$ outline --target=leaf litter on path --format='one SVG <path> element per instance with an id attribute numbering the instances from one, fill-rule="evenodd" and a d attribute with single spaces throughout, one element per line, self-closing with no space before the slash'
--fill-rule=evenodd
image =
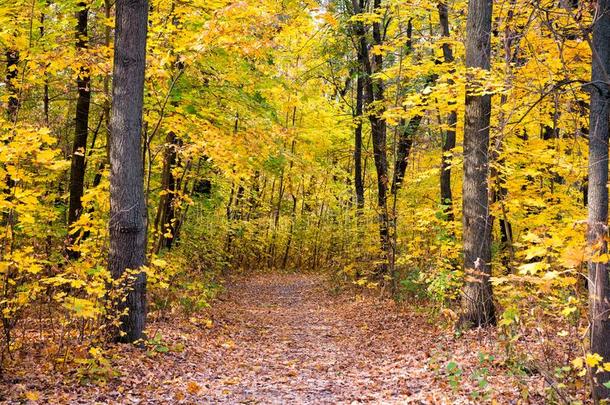
<path id="1" fill-rule="evenodd" d="M 473 331 L 458 339 L 435 325 L 431 318 L 389 301 L 367 296 L 355 298 L 353 293 L 330 294 L 323 276 L 308 274 L 274 274 L 246 275 L 228 283 L 227 290 L 205 315 L 205 320 L 192 319 L 154 322 L 149 328 L 159 331 L 167 346 L 182 348 L 151 356 L 136 347 L 125 345 L 112 347 L 120 354 L 113 367 L 121 374 L 103 384 L 79 384 L 74 380 L 48 371 L 38 374 L 35 368 L 28 370 L 27 384 L 0 383 L 0 398 L 6 402 L 26 400 L 43 403 L 185 403 L 336 404 L 384 403 L 389 404 L 544 403 L 544 382 L 540 376 L 514 377 L 499 361 L 485 365 L 486 374 L 481 372 L 480 353 L 489 353 L 497 349 L 492 331 Z M 453 362 L 457 365 L 448 371 L 447 365 Z"/>

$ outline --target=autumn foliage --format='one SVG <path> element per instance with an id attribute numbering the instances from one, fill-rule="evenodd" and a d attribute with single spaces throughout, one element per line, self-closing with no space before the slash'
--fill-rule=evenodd
<path id="1" fill-rule="evenodd" d="M 434 337 L 467 334 L 471 326 L 492 326 L 486 339 L 493 339 L 480 361 L 516 375 L 539 374 L 547 384 L 543 401 L 598 401 L 609 389 L 610 360 L 591 350 L 589 302 L 597 302 L 588 269 L 607 269 L 607 193 L 602 227 L 587 241 L 589 202 L 589 178 L 595 165 L 589 162 L 590 137 L 607 145 L 607 132 L 591 128 L 592 90 L 607 94 L 608 76 L 592 80 L 592 63 L 610 52 L 601 48 L 607 2 L 527 0 L 493 1 L 487 63 L 472 63 L 467 0 L 436 1 L 420 0 L 149 1 L 143 105 L 139 146 L 146 228 L 145 265 L 116 276 L 109 269 L 111 209 L 110 163 L 113 111 L 115 6 L 111 1 L 16 1 L 0 4 L 0 42 L 3 77 L 0 86 L 0 375 L 4 378 L 19 369 L 20 358 L 40 349 L 39 361 L 60 374 L 71 370 L 87 384 L 113 380 L 120 349 L 108 344 L 122 329 L 136 278 L 146 279 L 149 324 L 195 321 L 199 328 L 212 328 L 202 316 L 232 275 L 265 272 L 323 273 L 329 277 L 313 279 L 330 288 L 395 301 L 400 306 L 425 311 L 435 320 Z M 161 355 L 176 348 L 150 327 L 138 346 Z M 445 357 L 438 365 L 458 392 L 462 372 L 459 363 Z M 484 291 L 485 317 L 465 316 L 471 291 Z M 472 121 L 472 101 L 490 101 L 492 114 L 479 111 L 482 120 Z M 474 160 L 468 153 L 475 148 L 486 162 Z M 185 389 L 194 396 L 201 388 L 195 383 Z M 489 3 L 471 0 L 471 10 Z M 477 253 L 483 242 L 491 257 Z M 491 399 L 486 384 L 479 398 Z M 489 139 L 472 138 L 489 130 Z"/>

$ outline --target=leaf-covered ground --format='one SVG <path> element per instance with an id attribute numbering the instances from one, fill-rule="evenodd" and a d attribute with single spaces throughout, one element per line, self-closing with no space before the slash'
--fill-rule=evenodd
<path id="1" fill-rule="evenodd" d="M 510 370 L 495 354 L 498 350 L 491 331 L 475 331 L 458 338 L 434 325 L 433 318 L 386 301 L 349 292 L 333 295 L 320 275 L 299 275 L 260 274 L 234 280 L 209 311 L 188 321 L 155 321 L 150 326 L 151 334 L 164 337 L 145 350 L 123 345 L 110 351 L 118 354 L 113 360 L 113 367 L 120 374 L 104 383 L 82 383 L 75 373 L 61 373 L 22 364 L 13 375 L 6 374 L 0 388 L 0 399 L 10 402 L 28 399 L 48 403 L 407 403 L 479 403 L 491 401 L 498 403 L 544 403 L 544 382 L 541 377 L 511 376 Z"/>

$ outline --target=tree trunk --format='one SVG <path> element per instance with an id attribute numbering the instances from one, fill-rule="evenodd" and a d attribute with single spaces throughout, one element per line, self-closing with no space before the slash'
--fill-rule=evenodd
<path id="1" fill-rule="evenodd" d="M 442 151 L 440 181 L 440 190 L 441 204 L 446 220 L 452 222 L 454 219 L 452 204 L 451 177 L 451 158 L 446 155 L 452 151 L 456 144 L 456 136 L 457 114 L 454 108 L 450 112 L 447 118 L 447 129 L 442 140 Z M 448 38 L 450 35 L 447 4 L 441 1 L 438 5 L 439 18 L 443 37 Z M 443 54 L 445 63 L 454 63 L 454 58 L 451 46 L 445 42 L 442 46 Z M 447 84 L 454 85 L 453 80 L 449 80 Z M 455 104 L 450 101 L 450 105 Z"/>
<path id="2" fill-rule="evenodd" d="M 121 279 L 121 283 L 127 290 L 127 301 L 118 303 L 118 311 L 128 308 L 128 314 L 121 317 L 120 330 L 115 333 L 114 340 L 124 342 L 132 342 L 143 337 L 146 314 L 146 274 L 139 269 L 145 264 L 146 234 L 147 217 L 143 186 L 143 172 L 141 146 L 142 117 L 148 7 L 148 0 L 116 0 L 116 22 L 114 52 L 113 93 L 110 126 L 111 130 L 110 145 L 110 237 L 109 268 L 114 280 Z M 125 275 L 127 269 L 134 273 Z"/>
<path id="3" fill-rule="evenodd" d="M 106 148 L 106 156 L 99 164 L 93 180 L 92 187 L 95 188 L 101 183 L 103 172 L 105 168 L 107 160 L 109 156 L 109 152 L 110 108 L 110 75 L 106 74 L 103 81 L 103 89 L 105 97 L 103 108 L 103 114 L 105 121 L 104 123 L 107 137 Z M 111 27 L 106 25 L 104 32 L 104 44 L 107 48 L 110 46 L 111 34 Z M 112 4 L 111 4 L 110 0 L 104 0 L 104 11 L 106 19 L 110 18 Z"/>
<path id="4" fill-rule="evenodd" d="M 16 122 L 19 108 L 19 101 L 16 83 L 18 75 L 19 51 L 10 48 L 6 53 L 7 64 L 6 83 L 6 88 L 8 96 L 7 111 L 8 120 L 13 123 Z"/>
<path id="5" fill-rule="evenodd" d="M 381 246 L 384 261 L 378 273 L 386 273 L 388 269 L 387 261 L 391 257 L 387 203 L 388 171 L 386 143 L 386 123 L 382 116 L 385 109 L 384 102 L 384 89 L 383 80 L 378 78 L 373 80 L 372 75 L 381 72 L 383 68 L 383 56 L 379 54 L 373 55 L 373 64 L 369 58 L 368 46 L 363 23 L 356 23 L 356 33 L 359 38 L 359 62 L 364 73 L 364 93 L 367 106 L 376 110 L 368 112 L 371 129 L 374 159 L 377 176 L 378 199 L 377 203 L 379 227 Z M 373 42 L 377 45 L 381 45 L 383 41 L 381 22 L 374 22 L 373 27 Z M 354 13 L 358 14 L 363 12 L 364 1 L 353 0 Z M 381 0 L 374 0 L 374 11 L 380 10 Z"/>
<path id="6" fill-rule="evenodd" d="M 43 110 L 44 120 L 45 126 L 49 127 L 49 108 L 50 104 L 49 91 L 49 75 L 45 70 L 44 74 L 43 97 Z M 44 38 L 45 32 L 45 13 L 46 9 L 41 13 L 40 20 L 40 26 L 39 30 L 41 39 Z M 46 5 L 48 9 L 51 2 L 47 0 Z"/>
<path id="7" fill-rule="evenodd" d="M 422 119 L 422 115 L 416 115 L 406 123 L 405 119 L 401 119 L 399 127 L 400 127 L 400 131 L 397 149 L 396 150 L 396 160 L 394 170 L 391 192 L 394 196 L 400 190 L 403 182 L 413 142 L 413 137 L 419 126 Z"/>
<path id="8" fill-rule="evenodd" d="M 357 80 L 356 97 L 356 104 L 355 117 L 357 121 L 355 131 L 354 165 L 354 182 L 355 186 L 357 211 L 360 213 L 364 207 L 364 186 L 362 164 L 362 124 L 364 89 L 364 80 L 362 72 L 359 72 Z"/>
<path id="9" fill-rule="evenodd" d="M 68 226 L 77 221 L 82 212 L 82 198 L 84 191 L 85 161 L 88 133 L 90 102 L 91 95 L 89 69 L 85 67 L 81 67 L 77 80 L 78 96 L 76 105 L 75 128 L 75 134 L 72 151 L 70 181 L 70 194 L 68 214 Z M 78 5 L 80 9 L 77 14 L 77 25 L 76 42 L 77 54 L 83 52 L 87 47 L 87 38 L 88 8 L 86 4 L 82 2 Z"/>
<path id="10" fill-rule="evenodd" d="M 467 86 L 464 137 L 463 223 L 464 267 L 466 278 L 462 293 L 462 313 L 458 323 L 459 327 L 476 327 L 495 323 L 495 312 L 490 278 L 491 274 L 491 221 L 489 213 L 488 185 L 489 163 L 489 130 L 491 110 L 491 95 L 472 95 L 477 90 L 472 73 L 467 73 Z M 466 67 L 490 70 L 490 39 L 492 8 L 492 0 L 469 0 L 468 9 L 466 49 Z"/>
<path id="11" fill-rule="evenodd" d="M 396 153 L 391 190 L 394 200 L 393 216 L 397 215 L 395 211 L 397 193 L 401 188 L 408 163 L 408 159 L 413 145 L 413 137 L 419 126 L 423 117 L 419 114 L 410 119 L 408 124 L 405 119 L 401 119 L 399 125 L 399 131 L 398 144 L 395 153 Z M 406 55 L 410 55 L 413 49 L 412 32 L 413 32 L 412 19 L 408 19 L 407 30 Z M 396 218 L 394 218 L 394 231 L 397 225 Z"/>
<path id="12" fill-rule="evenodd" d="M 593 29 L 593 47 L 590 112 L 588 206 L 588 227 L 587 240 L 588 246 L 595 256 L 607 253 L 608 221 L 608 157 L 609 123 L 610 115 L 608 102 L 610 94 L 608 75 L 610 71 L 610 0 L 598 0 Z M 589 272 L 590 330 L 590 352 L 602 355 L 604 363 L 610 361 L 610 321 L 609 317 L 610 305 L 610 284 L 607 261 L 591 260 L 588 265 Z M 604 386 L 610 379 L 610 373 L 606 371 L 597 373 L 593 369 L 593 398 L 596 403 L 604 399 L 610 398 L 610 389 Z"/>
<path id="13" fill-rule="evenodd" d="M 377 174 L 378 196 L 378 204 L 381 246 L 385 261 L 387 262 L 391 255 L 391 251 L 389 232 L 389 222 L 387 204 L 388 174 L 388 168 L 386 144 L 387 130 L 386 123 L 382 116 L 385 111 L 384 100 L 385 102 L 384 87 L 383 80 L 379 78 L 371 79 L 371 83 L 373 94 L 373 98 L 376 103 L 375 110 L 371 112 L 370 117 L 372 132 L 374 161 Z M 373 23 L 373 41 L 375 45 L 382 45 L 383 41 L 381 29 L 382 25 L 380 21 Z M 383 71 L 383 56 L 377 52 L 373 57 L 373 61 L 371 74 L 375 74 Z M 381 7 L 381 0 L 374 0 L 374 11 L 378 11 Z M 381 267 L 382 272 L 387 272 L 388 270 L 386 266 Z"/>
<path id="14" fill-rule="evenodd" d="M 160 198 L 154 229 L 158 232 L 159 236 L 158 242 L 155 249 L 155 253 L 166 247 L 171 247 L 175 234 L 175 223 L 174 200 L 177 189 L 175 179 L 172 171 L 175 166 L 177 153 L 176 137 L 173 131 L 169 131 L 166 136 L 166 140 L 163 167 L 162 176 L 162 189 L 164 193 Z M 168 231 L 171 236 L 167 235 Z"/>

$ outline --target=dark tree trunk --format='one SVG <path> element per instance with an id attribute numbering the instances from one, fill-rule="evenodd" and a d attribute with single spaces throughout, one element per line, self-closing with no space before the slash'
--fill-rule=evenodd
<path id="1" fill-rule="evenodd" d="M 20 106 L 19 93 L 16 82 L 18 77 L 18 66 L 20 58 L 18 50 L 8 50 L 6 53 L 7 63 L 6 84 L 6 88 L 8 96 L 7 109 L 7 118 L 9 122 L 16 123 L 18 119 L 18 115 Z M 8 194 L 7 199 L 12 201 L 12 189 L 15 183 L 9 174 L 6 174 L 4 193 Z M 12 209 L 3 215 L 3 224 L 13 223 L 15 214 Z"/>
<path id="2" fill-rule="evenodd" d="M 454 108 L 449 114 L 447 118 L 447 129 L 442 140 L 442 151 L 440 181 L 440 191 L 441 203 L 445 216 L 448 221 L 454 221 L 454 216 L 452 206 L 451 175 L 451 158 L 446 155 L 452 151 L 456 144 L 456 134 L 457 114 Z M 441 1 L 438 5 L 439 18 L 443 37 L 449 37 L 450 35 L 447 4 Z M 443 54 L 445 63 L 454 63 L 454 58 L 451 46 L 446 43 L 442 45 Z M 449 80 L 448 84 L 453 85 L 453 80 Z"/>
<path id="3" fill-rule="evenodd" d="M 76 105 L 75 128 L 75 134 L 72 151 L 70 181 L 70 194 L 68 214 L 68 226 L 77 221 L 82 212 L 82 198 L 84 191 L 85 161 L 88 133 L 90 102 L 91 97 L 90 86 L 90 78 L 88 68 L 84 67 L 80 69 L 77 80 L 78 96 Z M 87 38 L 88 8 L 86 4 L 81 2 L 79 6 L 80 9 L 77 14 L 77 22 L 76 43 L 77 53 L 81 52 L 87 48 Z"/>
<path id="4" fill-rule="evenodd" d="M 16 122 L 19 108 L 19 101 L 16 83 L 18 75 L 19 51 L 11 49 L 6 52 L 7 65 L 6 82 L 6 88 L 8 96 L 7 111 L 8 120 L 11 122 Z"/>
<path id="5" fill-rule="evenodd" d="M 394 170 L 391 191 L 394 198 L 394 203 L 393 214 L 396 214 L 395 210 L 397 193 L 401 188 L 408 163 L 408 159 L 410 154 L 413 142 L 413 137 L 419 127 L 422 119 L 422 115 L 416 115 L 407 123 L 405 119 L 400 119 L 398 144 L 396 148 L 396 152 Z M 406 55 L 410 55 L 413 49 L 412 34 L 413 32 L 412 19 L 408 19 L 407 30 Z M 394 222 L 394 229 L 397 223 Z"/>
<path id="6" fill-rule="evenodd" d="M 47 72 L 44 73 L 43 98 L 43 106 L 44 122 L 47 127 L 49 124 L 49 108 L 50 104 L 49 89 L 49 80 Z M 45 12 L 43 11 L 40 17 L 40 26 L 39 30 L 41 39 L 45 36 Z M 47 8 L 51 4 L 48 0 L 46 3 Z"/>
<path id="7" fill-rule="evenodd" d="M 293 232 L 296 219 L 297 200 L 296 193 L 292 193 L 291 195 L 293 202 L 290 227 L 288 234 L 288 237 L 282 263 L 282 269 L 286 269 L 288 261 L 291 246 L 293 238 Z"/>
<path id="8" fill-rule="evenodd" d="M 394 196 L 400 190 L 404 179 L 413 142 L 413 137 L 419 126 L 422 119 L 422 115 L 417 115 L 411 119 L 410 119 L 408 123 L 402 118 L 400 122 L 400 130 L 397 148 L 396 151 L 396 160 L 394 170 L 391 192 Z"/>
<path id="9" fill-rule="evenodd" d="M 366 32 L 362 23 L 356 23 L 356 34 L 359 38 L 359 55 L 361 68 L 364 74 L 364 90 L 366 105 L 370 108 L 375 110 L 368 111 L 369 120 L 371 125 L 371 130 L 374 160 L 377 174 L 379 225 L 381 248 L 386 263 L 381 266 L 380 273 L 387 273 L 387 261 L 390 257 L 390 244 L 387 202 L 388 178 L 388 170 L 386 144 L 386 123 L 382 116 L 385 109 L 384 104 L 384 87 L 383 80 L 379 78 L 373 80 L 372 75 L 383 70 L 383 56 L 379 54 L 374 55 L 372 62 L 369 58 L 368 45 L 365 36 Z M 373 27 L 373 43 L 380 46 L 383 42 L 381 22 L 374 22 Z M 353 0 L 354 13 L 358 14 L 363 12 L 364 1 Z M 374 0 L 374 9 L 379 10 L 381 6 L 381 0 Z"/>
<path id="10" fill-rule="evenodd" d="M 491 95 L 472 95 L 476 85 L 471 74 L 467 74 L 467 85 L 464 137 L 463 223 L 464 267 L 466 278 L 462 293 L 462 313 L 458 323 L 460 327 L 484 326 L 495 323 L 495 312 L 490 278 L 491 274 L 491 219 L 489 213 L 488 185 L 489 163 L 489 130 L 491 110 Z M 479 68 L 488 70 L 490 66 L 490 40 L 492 9 L 492 0 L 469 0 L 468 7 L 466 50 L 466 68 Z"/>
<path id="11" fill-rule="evenodd" d="M 384 101 L 385 101 L 384 88 L 384 84 L 381 78 L 371 79 L 373 98 L 375 102 L 375 111 L 371 111 L 370 117 L 373 145 L 374 160 L 377 174 L 379 218 L 381 245 L 386 261 L 390 258 L 391 253 L 390 251 L 389 222 L 387 204 L 388 174 L 388 168 L 386 144 L 387 132 L 386 122 L 382 117 L 385 110 Z M 380 21 L 373 23 L 373 41 L 375 45 L 382 45 L 383 41 L 382 34 L 382 25 Z M 372 75 L 383 71 L 383 57 L 380 53 L 376 53 L 373 57 L 373 65 L 371 71 Z M 377 11 L 381 8 L 381 0 L 374 0 L 374 10 Z M 382 270 L 387 271 L 387 268 Z"/>
<path id="12" fill-rule="evenodd" d="M 590 109 L 589 159 L 588 180 L 588 224 L 587 241 L 589 249 L 597 255 L 606 254 L 608 250 L 607 242 L 608 232 L 608 151 L 610 113 L 608 104 L 610 95 L 608 76 L 610 69 L 610 0 L 598 0 L 593 29 L 593 38 L 592 79 Z M 604 363 L 610 361 L 610 282 L 608 272 L 608 264 L 606 260 L 598 262 L 591 260 L 588 265 L 589 274 L 590 328 L 590 352 L 602 355 Z M 603 385 L 610 382 L 610 375 L 609 371 L 597 372 L 593 371 L 593 397 L 595 402 L 610 398 L 610 389 Z"/>
<path id="13" fill-rule="evenodd" d="M 355 117 L 357 121 L 355 131 L 354 165 L 354 180 L 356 196 L 356 205 L 359 213 L 364 207 L 364 183 L 362 165 L 362 121 L 364 97 L 364 80 L 362 72 L 359 72 L 357 80 L 356 97 L 356 104 Z"/>
<path id="14" fill-rule="evenodd" d="M 6 83 L 6 87 L 8 95 L 7 112 L 7 118 L 11 123 L 16 123 L 19 107 L 19 101 L 16 83 L 18 73 L 19 53 L 15 50 L 8 50 L 6 53 L 7 62 Z M 4 337 L 3 337 L 5 348 L 0 348 L 0 362 L 2 362 L 6 353 L 10 354 L 10 347 L 12 336 L 12 330 L 17 320 L 13 317 L 6 316 L 4 311 L 7 307 L 6 300 L 0 301 L 0 315 Z M 13 270 L 9 269 L 5 273 L 2 280 L 3 298 L 7 298 L 15 287 L 10 282 L 14 277 Z M 7 173 L 5 180 L 5 186 L 3 191 L 7 200 L 12 200 L 11 191 L 14 183 Z M 14 222 L 14 214 L 12 210 L 2 213 L 2 225 L 12 226 Z M 0 376 L 2 373 L 2 367 L 0 363 Z"/>
<path id="15" fill-rule="evenodd" d="M 106 97 L 105 98 L 103 106 L 104 125 L 107 136 L 106 149 L 106 156 L 99 164 L 93 180 L 92 187 L 95 188 L 101 183 L 103 172 L 106 166 L 107 159 L 109 158 L 109 146 L 110 114 L 110 75 L 106 74 L 104 78 L 103 83 L 103 90 Z M 111 28 L 106 25 L 104 33 L 104 45 L 108 47 L 110 45 L 111 35 Z M 108 20 L 110 17 L 112 4 L 111 4 L 110 0 L 104 0 L 104 8 L 105 16 Z"/>
<path id="16" fill-rule="evenodd" d="M 154 229 L 159 233 L 159 237 L 155 252 L 156 254 L 162 249 L 171 247 L 175 234 L 175 222 L 174 201 L 176 190 L 176 182 L 173 173 L 173 169 L 176 165 L 177 147 L 175 134 L 170 130 L 166 136 L 165 150 L 162 174 L 162 184 L 163 194 L 160 198 L 157 214 L 155 220 Z"/>
<path id="17" fill-rule="evenodd" d="M 146 315 L 146 274 L 140 270 L 145 263 L 147 217 L 143 186 L 143 172 L 141 146 L 143 96 L 145 65 L 148 6 L 147 0 L 116 0 L 116 20 L 114 54 L 113 91 L 110 125 L 111 130 L 110 143 L 110 237 L 109 268 L 113 278 L 124 280 L 121 284 L 128 290 L 126 302 L 118 302 L 118 311 L 128 308 L 128 314 L 121 317 L 120 331 L 115 334 L 114 340 L 124 342 L 132 342 L 143 337 Z M 132 274 L 125 274 L 128 268 Z"/>

